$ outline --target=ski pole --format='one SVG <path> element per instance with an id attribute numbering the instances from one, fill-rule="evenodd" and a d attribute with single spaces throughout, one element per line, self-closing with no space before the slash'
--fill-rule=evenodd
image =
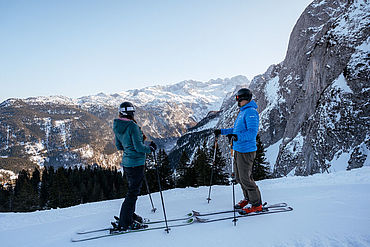
<path id="1" fill-rule="evenodd" d="M 214 169 L 213 167 L 215 166 L 216 158 L 217 142 L 218 138 L 216 136 L 215 138 L 215 142 L 214 147 L 215 145 L 214 152 L 213 163 L 211 167 L 210 185 L 209 188 L 208 199 L 207 197 L 208 202 L 208 204 L 211 199 L 210 194 L 211 196 L 211 191 L 213 176 Z"/>
<path id="2" fill-rule="evenodd" d="M 165 208 L 164 201 L 163 197 L 162 192 L 161 186 L 159 173 L 158 168 L 155 152 L 156 151 L 152 151 L 153 153 L 154 160 L 155 162 L 157 178 L 158 182 L 160 195 L 162 204 L 162 206 L 165 220 L 166 228 L 165 230 L 168 234 L 170 229 L 168 226 L 168 222 L 167 220 Z"/>
<path id="3" fill-rule="evenodd" d="M 146 176 L 146 168 L 147 168 L 145 164 L 144 180 L 145 184 L 146 184 L 147 192 L 149 196 L 152 207 L 152 210 L 151 210 L 154 214 L 157 209 L 154 206 L 153 202 L 149 188 L 148 182 Z M 144 142 L 147 138 L 146 137 L 144 133 L 143 136 L 143 144 Z M 140 129 L 141 131 L 141 128 Z"/>
<path id="4" fill-rule="evenodd" d="M 233 136 L 230 138 L 229 138 L 231 153 L 231 159 L 232 169 L 231 178 L 233 194 L 233 212 L 234 220 L 233 218 L 234 226 L 236 226 L 237 218 L 236 219 L 235 198 L 235 189 L 234 166 L 234 157 L 233 142 L 235 137 Z"/>
<path id="5" fill-rule="evenodd" d="M 146 185 L 148 196 L 149 194 L 150 201 L 152 206 L 152 210 L 151 210 L 153 213 L 157 210 L 154 206 L 154 205 L 151 195 L 149 188 L 148 182 L 146 176 L 145 172 L 144 174 L 144 181 Z"/>

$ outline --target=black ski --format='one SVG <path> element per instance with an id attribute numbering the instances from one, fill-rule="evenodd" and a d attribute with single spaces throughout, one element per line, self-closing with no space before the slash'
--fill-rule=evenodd
<path id="1" fill-rule="evenodd" d="M 85 235 L 77 235 L 77 237 L 71 239 L 72 242 L 79 242 L 97 239 L 114 236 L 119 235 L 142 232 L 156 230 L 165 229 L 163 230 L 167 229 L 167 226 L 161 226 L 153 227 L 148 226 L 150 227 L 142 229 L 135 230 L 131 230 L 119 232 L 115 232 L 111 233 L 109 231 L 110 228 L 104 232 L 101 233 L 101 234 L 89 236 Z M 194 218 L 191 218 L 182 223 L 171 225 L 168 226 L 169 228 L 185 226 L 192 224 L 194 222 Z"/>
<path id="2" fill-rule="evenodd" d="M 253 216 L 263 215 L 276 213 L 287 212 L 291 211 L 294 209 L 291 207 L 276 207 L 278 208 L 273 208 L 261 211 L 262 212 L 248 213 L 250 214 L 240 215 L 236 216 L 237 219 L 241 218 Z M 206 223 L 220 221 L 232 219 L 234 219 L 234 216 L 230 216 L 217 218 L 202 218 L 203 214 L 202 216 L 195 216 L 196 220 L 201 223 Z M 230 211 L 229 213 L 233 212 L 234 211 Z"/>
<path id="3" fill-rule="evenodd" d="M 83 234 L 88 234 L 98 232 L 106 231 L 112 228 L 110 227 L 105 227 L 107 228 L 103 228 L 88 230 L 83 230 L 76 232 L 76 233 L 80 235 Z M 188 213 L 186 217 L 170 219 L 166 221 L 168 222 L 185 221 L 192 219 L 194 215 L 192 214 L 194 213 Z M 160 220 L 156 221 L 144 221 L 143 223 L 147 225 L 159 224 L 160 223 L 165 223 L 165 220 Z M 115 218 L 116 220 L 116 217 Z"/>
<path id="4" fill-rule="evenodd" d="M 233 211 L 234 210 L 229 210 L 221 211 L 206 213 L 202 213 L 193 210 L 190 214 L 189 212 L 186 217 L 176 218 L 167 220 L 168 222 L 187 221 L 193 219 L 193 218 L 198 216 L 197 221 L 202 221 L 201 217 L 221 214 L 232 213 Z M 95 233 L 100 232 L 108 231 L 112 228 L 110 227 L 107 227 L 103 228 L 87 230 L 84 230 L 76 232 L 79 235 Z M 287 207 L 287 203 L 279 203 L 270 205 L 266 205 L 268 204 L 264 202 L 263 211 L 267 211 L 270 209 L 282 208 Z M 165 223 L 165 220 L 159 220 L 157 221 L 144 221 L 144 224 L 151 225 L 162 223 Z M 147 229 L 139 230 L 141 231 L 150 229 L 148 228 Z M 153 230 L 153 227 L 149 228 Z M 284 210 L 287 211 L 291 211 L 289 210 Z M 250 215 L 245 215 L 248 216 L 252 216 Z M 239 217 L 241 216 L 237 216 L 237 218 Z M 158 229 L 162 229 L 163 228 L 159 228 Z M 157 229 L 157 228 L 156 226 L 155 229 Z"/>
<path id="5" fill-rule="evenodd" d="M 221 214 L 230 213 L 234 212 L 234 210 L 229 210 L 213 212 L 206 213 L 202 213 L 198 211 L 193 210 L 192 213 L 195 216 L 205 216 Z M 265 211 L 269 209 L 276 208 L 278 208 L 287 207 L 287 203 L 279 203 L 275 204 L 267 205 L 267 203 L 264 203 L 263 206 L 263 210 Z M 236 210 L 237 212 L 239 211 L 237 210 Z"/>

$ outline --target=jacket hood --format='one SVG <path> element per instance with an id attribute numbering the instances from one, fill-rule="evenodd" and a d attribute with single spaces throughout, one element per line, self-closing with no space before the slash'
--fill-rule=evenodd
<path id="1" fill-rule="evenodd" d="M 240 108 L 240 110 L 244 110 L 248 108 L 253 108 L 257 109 L 258 107 L 255 101 L 253 100 L 251 101 L 247 104 Z"/>
<path id="2" fill-rule="evenodd" d="M 126 132 L 126 131 L 130 125 L 135 124 L 131 121 L 127 121 L 119 119 L 114 119 L 113 125 L 113 129 L 114 133 L 122 134 Z"/>

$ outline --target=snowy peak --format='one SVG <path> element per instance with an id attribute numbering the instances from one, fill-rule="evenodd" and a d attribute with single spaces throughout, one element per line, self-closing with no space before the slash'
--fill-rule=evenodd
<path id="1" fill-rule="evenodd" d="M 140 89 L 131 90 L 111 95 L 101 94 L 90 96 L 82 97 L 78 99 L 78 103 L 83 107 L 88 107 L 94 105 L 99 105 L 103 106 L 116 107 L 124 101 L 130 101 L 139 107 L 150 109 L 166 107 L 168 105 L 178 104 L 192 109 L 193 113 L 191 116 L 195 121 L 199 121 L 208 114 L 209 111 L 214 111 L 219 109 L 226 94 L 233 91 L 237 85 L 249 85 L 249 80 L 244 76 L 240 76 L 230 78 L 211 80 L 207 82 L 193 81 L 194 80 L 184 81 L 172 85 L 160 86 L 162 85 L 147 87 Z"/>

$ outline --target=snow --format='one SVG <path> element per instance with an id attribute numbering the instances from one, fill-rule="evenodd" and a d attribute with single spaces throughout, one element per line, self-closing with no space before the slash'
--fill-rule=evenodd
<path id="1" fill-rule="evenodd" d="M 355 0 L 351 6 L 349 11 L 341 18 L 339 20 L 336 24 L 335 30 L 334 28 L 333 33 L 339 37 L 347 40 L 352 41 L 356 40 L 356 34 L 360 33 L 362 28 L 369 26 L 370 22 L 370 6 L 367 2 L 367 0 Z"/>
<path id="2" fill-rule="evenodd" d="M 3 108 L 11 106 L 16 103 L 17 99 L 11 98 L 10 99 L 3 101 L 0 105 L 0 107 L 5 107 Z"/>
<path id="3" fill-rule="evenodd" d="M 65 124 L 71 122 L 71 120 L 69 119 L 66 120 L 61 120 L 55 121 L 55 127 L 59 128 L 60 130 L 60 135 L 61 139 L 63 142 L 64 148 L 66 149 L 68 148 L 67 143 L 67 139 L 70 138 L 70 126 Z"/>
<path id="4" fill-rule="evenodd" d="M 297 157 L 301 152 L 302 154 L 303 145 L 305 141 L 305 137 L 303 136 L 302 135 L 300 131 L 295 138 L 290 141 L 286 145 L 286 150 L 284 151 L 290 152 L 292 158 L 293 157 Z"/>
<path id="5" fill-rule="evenodd" d="M 81 153 L 81 157 L 86 158 L 92 158 L 94 154 L 94 152 L 93 148 L 89 145 L 87 143 L 87 145 L 81 148 L 73 150 L 74 151 L 79 152 Z"/>
<path id="6" fill-rule="evenodd" d="M 243 76 L 234 76 L 236 77 L 221 79 L 211 80 L 207 82 L 194 81 L 190 80 L 177 83 L 165 86 L 160 85 L 147 87 L 141 89 L 131 90 L 111 95 L 101 94 L 88 96 L 77 99 L 79 105 L 83 108 L 87 108 L 98 105 L 103 106 L 115 107 L 124 101 L 133 101 L 136 106 L 146 108 L 166 108 L 167 106 L 172 104 L 188 106 L 193 112 L 189 117 L 193 117 L 197 121 L 199 121 L 205 117 L 209 111 L 216 111 L 220 109 L 222 101 L 227 94 L 234 91 L 236 86 L 241 85 L 249 86 L 249 80 Z"/>
<path id="7" fill-rule="evenodd" d="M 326 4 L 326 1 L 324 0 L 322 1 L 320 1 L 316 3 L 312 3 L 311 6 L 314 8 L 316 8 L 325 4 Z"/>
<path id="8" fill-rule="evenodd" d="M 44 145 L 40 142 L 36 142 L 30 143 L 32 142 L 26 142 L 24 148 L 26 152 L 26 153 L 30 155 L 29 160 L 36 163 L 41 167 L 44 165 L 46 157 L 43 155 L 45 152 L 46 151 Z"/>
<path id="9" fill-rule="evenodd" d="M 49 150 L 49 138 L 51 131 L 52 126 L 51 122 L 51 118 L 49 116 L 48 118 L 44 118 L 44 122 L 45 134 L 45 141 L 47 150 Z"/>
<path id="10" fill-rule="evenodd" d="M 17 179 L 18 175 L 16 175 L 13 171 L 2 169 L 0 169 L 0 173 L 8 174 L 10 177 L 10 179 Z"/>
<path id="11" fill-rule="evenodd" d="M 337 79 L 333 82 L 333 87 L 337 88 L 345 93 L 352 93 L 353 95 L 353 92 L 348 85 L 346 80 L 342 72 Z"/>
<path id="12" fill-rule="evenodd" d="M 77 243 L 70 242 L 71 237 L 79 230 L 104 227 L 108 226 L 113 216 L 118 214 L 123 199 L 85 204 L 68 208 L 28 213 L 0 213 L 0 237 L 2 246 L 12 247 L 19 246 L 39 247 L 48 246 L 59 247 L 72 246 L 76 247 L 119 246 L 183 247 L 212 246 L 287 246 L 348 246 L 363 247 L 370 246 L 370 210 L 368 206 L 370 202 L 370 167 L 363 168 L 327 174 L 317 174 L 306 177 L 287 177 L 276 179 L 265 180 L 257 182 L 263 196 L 263 200 L 271 203 L 286 202 L 295 209 L 290 212 L 239 219 L 236 226 L 229 220 L 210 223 L 206 224 L 198 223 L 179 228 L 172 228 L 169 235 L 162 230 L 131 234 Z M 211 201 L 207 204 L 208 187 L 177 189 L 169 190 L 163 192 L 168 218 L 173 218 L 185 215 L 192 209 L 204 212 L 219 210 L 230 209 L 232 205 L 232 186 L 214 186 L 212 190 Z M 143 216 L 155 220 L 163 218 L 159 193 L 153 193 L 152 196 L 157 209 L 156 213 L 152 213 L 148 196 L 139 197 L 137 205 L 137 212 Z M 242 196 L 240 188 L 236 186 L 236 197 L 238 201 Z"/>
<path id="13" fill-rule="evenodd" d="M 360 146 L 362 150 L 363 151 L 361 152 L 366 154 L 366 159 L 364 163 L 364 166 L 370 166 L 370 151 L 367 147 L 365 143 L 362 143 Z M 369 140 L 369 138 L 367 134 L 366 140 Z"/>
<path id="14" fill-rule="evenodd" d="M 6 151 L 9 147 L 9 135 L 11 128 L 10 130 L 10 126 L 7 126 L 7 136 L 5 149 Z"/>
<path id="15" fill-rule="evenodd" d="M 295 175 L 295 172 L 297 167 L 295 167 L 285 176 L 290 177 L 291 177 Z"/>
<path id="16" fill-rule="evenodd" d="M 221 118 L 217 117 L 213 119 L 204 125 L 198 128 L 191 131 L 186 132 L 186 134 L 194 133 L 195 132 L 199 132 L 201 131 L 215 128 L 215 127 L 219 121 L 220 119 Z"/>
<path id="17" fill-rule="evenodd" d="M 352 55 L 350 60 L 348 64 L 348 67 L 352 68 L 352 70 L 355 76 L 356 76 L 361 72 L 368 69 L 368 67 L 369 63 L 368 58 L 370 55 L 370 37 L 368 37 L 364 42 L 355 48 L 355 52 Z M 368 89 L 368 87 L 363 89 L 364 90 Z"/>
<path id="18" fill-rule="evenodd" d="M 31 97 L 24 100 L 27 103 L 31 105 L 48 104 L 57 104 L 72 105 L 76 105 L 77 103 L 77 101 L 68 97 L 64 96 L 56 95 L 58 96 L 45 96 Z"/>
<path id="19" fill-rule="evenodd" d="M 277 103 L 276 101 L 279 97 L 278 98 L 279 84 L 279 76 L 276 76 L 267 82 L 265 89 L 266 97 L 268 101 L 271 105 L 275 105 Z"/>
<path id="20" fill-rule="evenodd" d="M 342 171 L 347 169 L 348 165 L 348 161 L 350 160 L 351 154 L 353 152 L 347 152 L 339 151 L 334 155 L 334 159 L 330 162 L 326 162 L 328 163 L 332 166 L 329 167 L 329 171 L 331 172 Z"/>
<path id="21" fill-rule="evenodd" d="M 267 161 L 269 162 L 270 166 L 270 171 L 273 171 L 274 169 L 279 152 L 279 148 L 281 143 L 282 143 L 282 139 L 278 140 L 280 141 L 275 142 L 277 143 L 270 145 L 267 149 L 266 147 L 266 152 L 265 156 Z"/>

